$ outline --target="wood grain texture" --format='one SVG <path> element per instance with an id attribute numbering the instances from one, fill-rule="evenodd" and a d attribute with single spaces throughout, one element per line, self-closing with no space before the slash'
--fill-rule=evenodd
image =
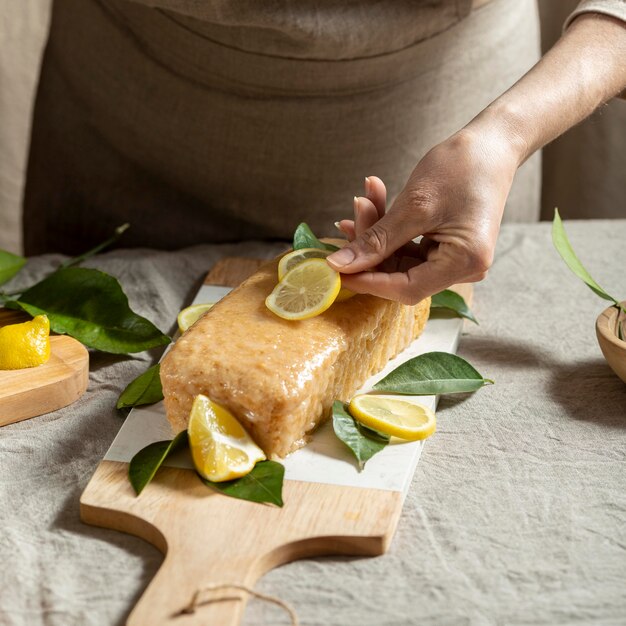
<path id="1" fill-rule="evenodd" d="M 0 370 L 0 426 L 48 413 L 73 403 L 85 392 L 88 383 L 89 363 L 88 351 L 79 341 L 67 336 L 54 335 L 50 337 L 51 353 L 49 361 L 39 367 L 17 370 Z M 0 326 L 27 321 L 30 317 L 21 313 L 0 308 Z"/>
<path id="2" fill-rule="evenodd" d="M 227 257 L 217 262 L 209 272 L 204 280 L 204 284 L 232 287 L 236 287 L 254 273 L 267 261 L 259 259 L 240 257 Z"/>
<path id="3" fill-rule="evenodd" d="M 211 583 L 237 583 L 253 586 L 263 573 L 281 564 L 309 556 L 327 554 L 378 555 L 386 551 L 395 530 L 402 506 L 401 493 L 286 480 L 283 492 L 285 506 L 281 509 L 230 498 L 208 489 L 191 470 L 162 468 L 149 486 L 136 498 L 127 478 L 127 464 L 103 460 L 81 498 L 81 519 L 87 523 L 123 531 L 144 538 L 166 553 L 164 563 L 127 620 L 129 626 L 190 625 L 236 626 L 241 618 L 245 601 L 220 601 L 201 607 L 192 615 L 179 615 L 197 589 Z"/>
<path id="4" fill-rule="evenodd" d="M 618 338 L 616 329 L 618 314 L 621 320 L 626 318 L 623 313 L 619 313 L 616 307 L 612 306 L 604 310 L 599 316 L 596 321 L 596 335 L 602 352 L 607 362 L 616 375 L 626 384 L 626 342 Z M 626 306 L 626 301 L 622 301 L 622 306 Z"/>
<path id="5" fill-rule="evenodd" d="M 145 539 L 165 553 L 164 563 L 127 619 L 130 626 L 236 626 L 240 622 L 246 598 L 229 592 L 226 597 L 240 596 L 235 600 L 215 601 L 198 609 L 194 615 L 180 615 L 195 591 L 209 584 L 236 583 L 252 587 L 265 572 L 286 562 L 311 556 L 334 554 L 378 556 L 386 551 L 393 537 L 402 508 L 402 494 L 397 492 L 285 480 L 283 495 L 285 506 L 280 508 L 233 499 L 211 490 L 201 483 L 193 470 L 161 468 L 150 485 L 136 498 L 127 478 L 128 464 L 103 460 L 80 499 L 81 519 L 87 523 L 123 531 Z M 257 270 L 264 261 L 242 258 L 228 258 L 217 263 L 207 276 L 206 284 L 236 286 Z M 463 285 L 456 290 L 469 301 L 472 287 Z"/>

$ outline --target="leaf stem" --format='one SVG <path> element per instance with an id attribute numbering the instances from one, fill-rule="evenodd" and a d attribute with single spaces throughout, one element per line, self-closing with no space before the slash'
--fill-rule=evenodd
<path id="1" fill-rule="evenodd" d="M 626 312 L 621 304 L 616 302 L 614 306 L 617 311 L 615 327 L 615 333 L 618 338 L 622 341 L 624 341 L 624 337 L 623 333 L 621 316 L 623 311 Z"/>
<path id="2" fill-rule="evenodd" d="M 129 228 L 130 224 L 126 223 L 115 229 L 114 233 L 111 237 L 92 249 L 76 257 L 71 258 L 62 263 L 59 269 L 64 269 L 76 265 L 78 265 L 89 258 L 97 254 L 117 241 L 125 231 Z"/>

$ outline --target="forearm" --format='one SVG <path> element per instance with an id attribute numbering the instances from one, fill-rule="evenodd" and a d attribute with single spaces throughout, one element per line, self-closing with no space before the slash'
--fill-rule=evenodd
<path id="1" fill-rule="evenodd" d="M 626 24 L 614 18 L 597 14 L 584 14 L 576 19 L 555 46 L 520 80 L 476 117 L 466 128 L 471 131 L 502 135 L 512 146 L 520 164 L 533 153 L 587 117 L 599 106 L 626 89 Z"/>

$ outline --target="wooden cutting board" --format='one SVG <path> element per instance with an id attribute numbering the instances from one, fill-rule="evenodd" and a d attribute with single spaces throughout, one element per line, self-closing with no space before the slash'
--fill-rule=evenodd
<path id="1" fill-rule="evenodd" d="M 0 426 L 48 413 L 68 405 L 80 398 L 87 388 L 88 381 L 89 359 L 88 351 L 80 342 L 68 336 L 54 335 L 50 337 L 51 349 L 50 359 L 43 365 L 33 368 L 14 370 L 0 370 Z M 30 316 L 19 312 L 0 308 L 0 327 L 29 320 Z"/>
<path id="2" fill-rule="evenodd" d="M 316 434 L 312 443 L 286 460 L 287 473 L 283 491 L 284 508 L 277 508 L 226 497 L 209 489 L 200 482 L 193 471 L 176 467 L 163 467 L 138 498 L 127 479 L 128 462 L 105 460 L 101 462 L 80 500 L 81 519 L 86 523 L 118 530 L 144 538 L 166 554 L 163 564 L 128 618 L 127 624 L 134 626 L 236 626 L 240 621 L 246 598 L 236 592 L 221 593 L 191 614 L 180 614 L 195 592 L 209 584 L 235 583 L 252 587 L 265 572 L 283 563 L 310 556 L 335 554 L 376 556 L 387 550 L 400 516 L 404 497 L 402 490 L 370 488 L 315 482 L 317 474 L 304 480 L 289 480 L 290 473 L 298 476 L 297 461 L 294 468 L 289 464 L 315 447 Z M 234 286 L 257 269 L 260 262 L 249 259 L 226 259 L 216 265 L 207 277 L 207 284 Z M 123 430 L 128 427 L 130 439 L 133 435 L 129 417 L 111 448 L 131 456 L 125 448 Z M 156 417 L 147 410 L 147 422 L 137 422 L 136 430 L 145 430 Z M 343 464 L 359 478 L 349 457 Z M 337 441 L 335 446 L 344 453 L 343 444 Z"/>

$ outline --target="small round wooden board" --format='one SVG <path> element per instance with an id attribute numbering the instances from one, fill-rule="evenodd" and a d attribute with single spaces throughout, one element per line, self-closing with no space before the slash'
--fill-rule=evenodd
<path id="1" fill-rule="evenodd" d="M 88 383 L 89 363 L 88 351 L 81 343 L 71 337 L 53 334 L 50 338 L 51 346 L 51 356 L 47 363 L 38 367 L 18 370 L 0 370 L 0 427 L 9 424 L 51 412 L 75 402 L 85 392 Z M 0 326 L 23 322 L 30 319 L 28 315 L 6 309 L 0 309 Z"/>

